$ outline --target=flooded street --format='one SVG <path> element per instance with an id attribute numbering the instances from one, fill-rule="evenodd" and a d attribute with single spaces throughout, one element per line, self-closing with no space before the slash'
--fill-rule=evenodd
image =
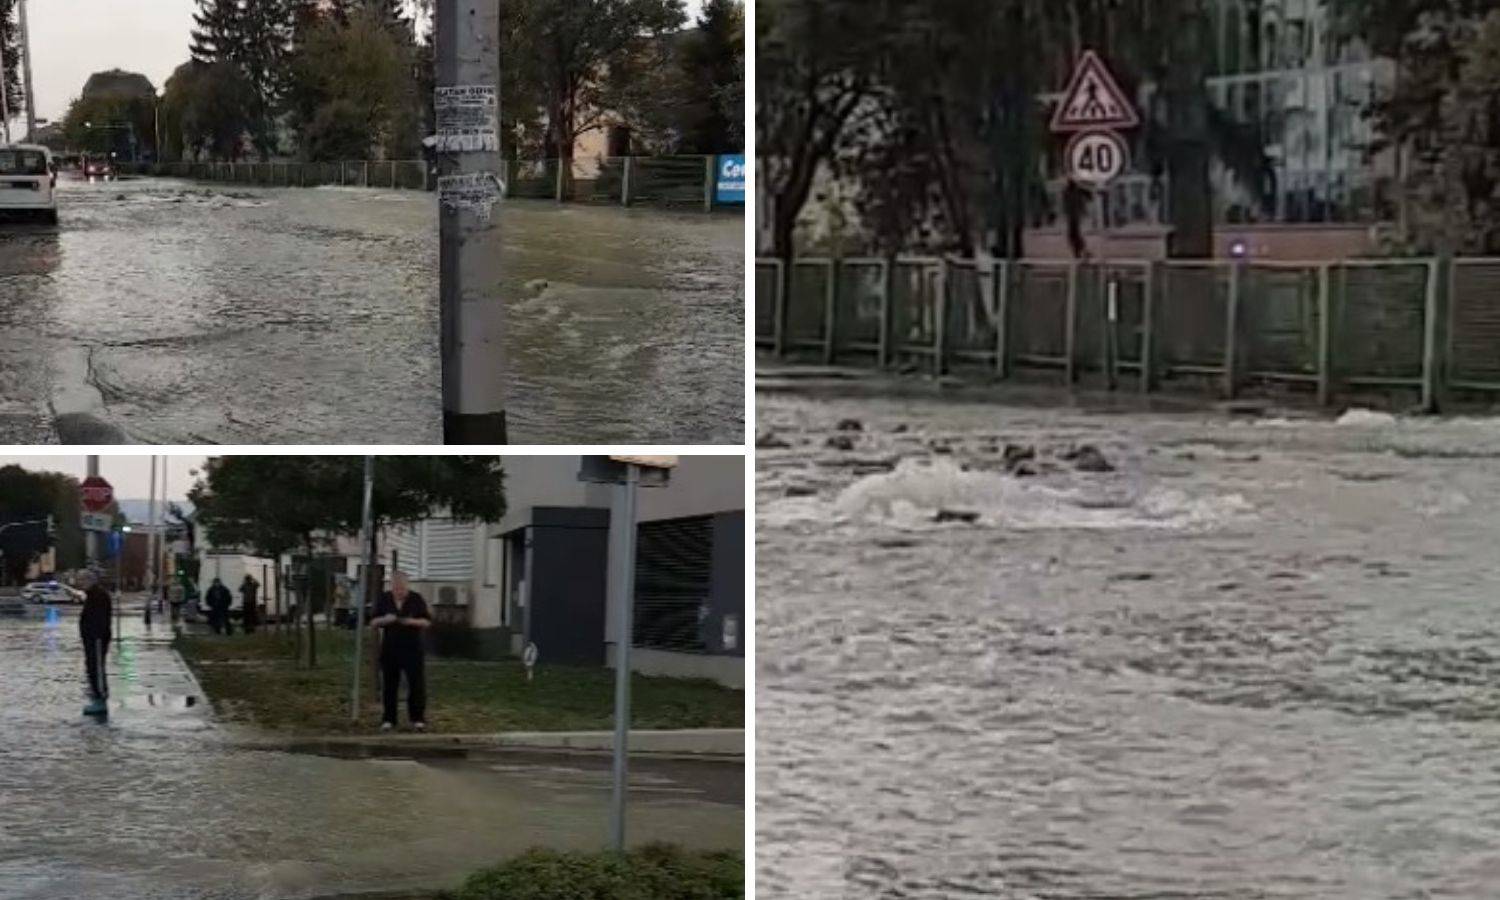
<path id="1" fill-rule="evenodd" d="M 1088 409 L 942 398 L 920 387 L 895 400 L 828 385 L 758 396 L 757 859 L 759 897 L 1336 898 L 1493 897 L 1500 874 L 1500 626 L 1496 534 L 1500 532 L 1500 421 L 1404 420 L 1354 410 L 1337 420 L 1280 412 L 1238 419 L 1214 410 Z"/>
<path id="2" fill-rule="evenodd" d="M 467 757 L 352 759 L 253 748 L 249 735 L 216 724 L 188 670 L 166 644 L 165 628 L 148 631 L 131 612 L 122 641 L 109 652 L 112 715 L 104 725 L 80 716 L 84 691 L 75 612 L 32 613 L 28 618 L 0 618 L 0 896 L 10 900 L 49 900 L 101 896 L 131 900 L 270 900 L 452 886 L 468 872 L 534 846 L 595 850 L 607 844 L 608 759 L 486 753 Z M 669 840 L 694 848 L 738 848 L 743 840 L 743 773 L 739 765 L 638 760 L 632 762 L 631 841 Z"/>
<path id="3" fill-rule="evenodd" d="M 0 225 L 0 443 L 434 443 L 442 440 L 437 339 L 438 257 L 436 199 L 422 192 L 345 188 L 283 189 L 151 179 L 88 185 L 64 176 L 59 185 L 60 226 Z M 733 216 L 517 201 L 503 204 L 510 435 L 512 442 L 725 443 L 743 440 L 744 381 L 743 219 Z"/>

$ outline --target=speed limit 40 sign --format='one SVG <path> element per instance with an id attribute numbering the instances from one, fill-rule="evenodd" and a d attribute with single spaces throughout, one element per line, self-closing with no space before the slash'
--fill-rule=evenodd
<path id="1" fill-rule="evenodd" d="M 1068 174 L 1071 180 L 1084 187 L 1094 189 L 1102 188 L 1125 171 L 1129 162 L 1129 148 L 1124 139 L 1115 132 L 1103 130 L 1090 130 L 1076 133 L 1068 143 L 1065 152 Z"/>

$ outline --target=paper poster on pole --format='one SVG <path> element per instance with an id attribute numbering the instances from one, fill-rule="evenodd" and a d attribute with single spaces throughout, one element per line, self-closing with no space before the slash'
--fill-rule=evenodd
<path id="1" fill-rule="evenodd" d="M 496 87 L 489 85 L 467 85 L 435 88 L 436 133 L 431 143 L 440 152 L 499 152 L 498 98 Z"/>
<path id="2" fill-rule="evenodd" d="M 482 223 L 490 219 L 493 207 L 501 198 L 504 186 L 494 173 L 471 173 L 448 176 L 438 178 L 438 192 L 441 205 L 447 209 L 471 211 Z"/>

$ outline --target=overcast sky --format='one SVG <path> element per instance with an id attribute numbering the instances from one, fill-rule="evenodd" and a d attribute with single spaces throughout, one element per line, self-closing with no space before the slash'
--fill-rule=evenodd
<path id="1" fill-rule="evenodd" d="M 117 68 L 144 74 L 160 93 L 167 78 L 188 56 L 195 0 L 30 0 L 28 11 L 32 47 L 37 117 L 59 121 L 91 73 Z M 688 15 L 696 17 L 703 0 L 687 0 Z"/>
<path id="2" fill-rule="evenodd" d="M 150 456 L 106 456 L 100 458 L 100 475 L 111 483 L 117 496 L 126 499 L 147 499 L 150 493 Z M 82 479 L 87 473 L 87 461 L 85 456 L 26 455 L 0 456 L 0 466 L 18 464 L 29 470 L 62 472 Z M 202 467 L 208 457 L 199 455 L 168 456 L 167 495 L 170 500 L 183 500 L 196 479 L 189 473 Z"/>

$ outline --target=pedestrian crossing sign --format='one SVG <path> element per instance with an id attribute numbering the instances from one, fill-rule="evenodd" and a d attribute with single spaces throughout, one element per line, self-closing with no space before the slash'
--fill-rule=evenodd
<path id="1" fill-rule="evenodd" d="M 1089 129 L 1125 129 L 1137 127 L 1141 122 L 1135 109 L 1095 51 L 1086 50 L 1072 74 L 1063 102 L 1056 107 L 1050 126 L 1053 132 L 1065 132 Z"/>

